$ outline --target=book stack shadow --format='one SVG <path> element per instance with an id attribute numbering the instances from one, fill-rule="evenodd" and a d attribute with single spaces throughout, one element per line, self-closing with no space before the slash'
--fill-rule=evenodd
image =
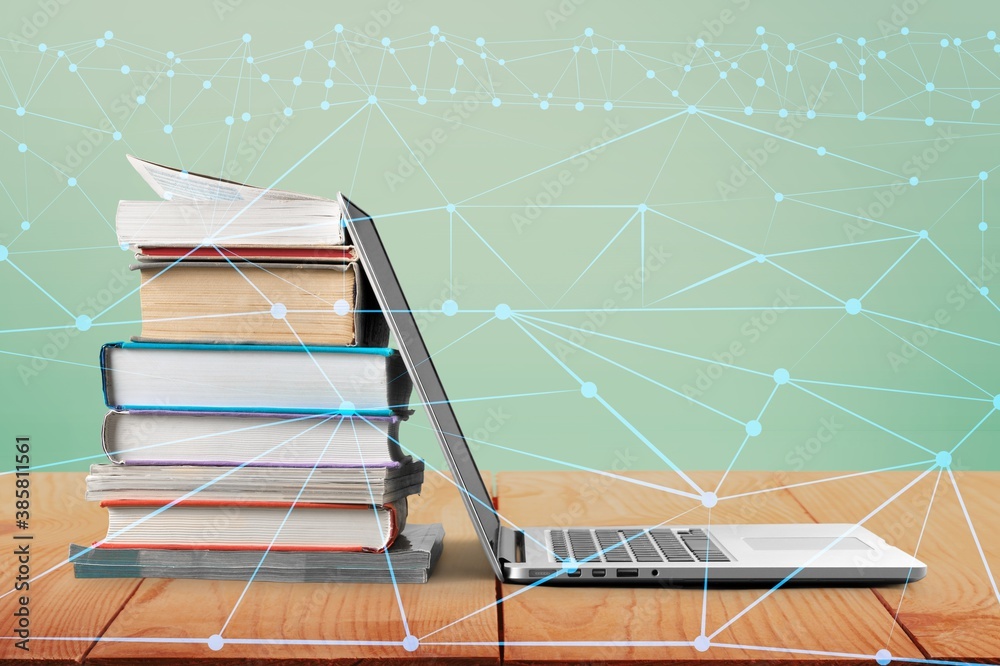
<path id="1" fill-rule="evenodd" d="M 105 344 L 100 355 L 106 414 L 101 441 L 110 462 L 91 466 L 86 496 L 108 510 L 108 536 L 88 546 L 71 544 L 70 555 L 77 578 L 149 577 L 309 582 L 426 582 L 443 548 L 443 526 L 407 523 L 408 496 L 421 492 L 425 465 L 401 451 L 399 428 L 408 415 L 412 382 L 397 352 L 388 348 L 389 331 L 342 223 L 343 212 L 336 201 L 277 190 L 254 188 L 128 158 L 161 200 L 120 202 L 115 219 L 120 244 L 135 251 L 142 316 L 142 333 L 129 341 Z"/>

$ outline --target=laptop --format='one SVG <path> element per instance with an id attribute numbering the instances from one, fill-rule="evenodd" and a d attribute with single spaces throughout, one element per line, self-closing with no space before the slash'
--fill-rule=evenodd
<path id="1" fill-rule="evenodd" d="M 918 580 L 926 576 L 926 565 L 860 526 L 849 524 L 676 525 L 566 528 L 538 527 L 515 529 L 502 525 L 424 342 L 379 235 L 376 222 L 342 195 L 337 195 L 346 225 L 378 302 L 398 343 L 399 351 L 433 427 L 473 525 L 494 573 L 501 581 L 528 584 L 537 583 L 571 585 L 708 585 L 771 586 L 780 583 L 823 585 L 848 584 L 865 585 L 899 583 Z"/>

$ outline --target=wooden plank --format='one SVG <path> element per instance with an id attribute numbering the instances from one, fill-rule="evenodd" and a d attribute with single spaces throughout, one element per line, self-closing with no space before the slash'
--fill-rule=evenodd
<path id="1" fill-rule="evenodd" d="M 718 634 L 705 653 L 688 646 L 673 647 L 628 645 L 582 646 L 569 644 L 580 641 L 692 641 L 701 634 L 702 602 L 706 599 L 705 634 L 711 634 L 757 600 L 765 590 L 711 589 L 706 596 L 701 589 L 619 588 L 564 588 L 538 586 L 504 602 L 501 610 L 505 641 L 505 664 L 541 663 L 691 661 L 746 662 L 802 660 L 828 664 L 852 658 L 782 652 L 780 648 L 838 653 L 872 655 L 886 646 L 884 630 L 893 620 L 869 588 L 781 588 Z M 708 524 L 708 510 L 693 500 L 633 484 L 583 472 L 503 473 L 498 475 L 499 512 L 520 525 L 588 525 L 657 524 L 692 509 L 671 524 Z M 711 513 L 712 523 L 812 522 L 808 515 L 786 490 L 721 500 Z M 719 496 L 733 495 L 775 486 L 775 478 L 765 473 L 730 473 Z M 894 634 L 888 646 L 897 658 L 922 656 L 902 631 Z M 679 489 L 679 479 L 670 473 L 640 472 L 626 476 Z M 702 489 L 715 489 L 720 473 L 691 474 Z M 503 596 L 524 590 L 523 586 L 503 585 Z M 549 645 L 517 645 L 527 641 L 557 642 Z M 777 649 L 758 651 L 738 646 L 756 646 Z"/>
<path id="2" fill-rule="evenodd" d="M 72 564 L 65 564 L 42 578 L 42 573 L 66 561 L 70 543 L 89 544 L 107 534 L 107 514 L 94 503 L 84 501 L 84 473 L 35 473 L 30 474 L 30 513 L 28 530 L 15 527 L 15 478 L 11 475 L 4 476 L 0 484 L 0 587 L 0 595 L 13 590 L 20 563 L 13 554 L 20 545 L 29 544 L 31 578 L 28 591 L 11 593 L 0 600 L 0 664 L 24 664 L 29 658 L 56 664 L 78 663 L 139 584 L 136 580 L 87 581 L 74 579 Z M 12 614 L 18 610 L 20 596 L 28 596 L 31 639 L 28 653 L 17 648 L 13 639 L 18 619 Z M 43 640 L 48 637 L 78 637 L 72 640 Z M 15 540 L 15 536 L 32 535 L 32 540 Z"/>
<path id="3" fill-rule="evenodd" d="M 386 663 L 403 660 L 434 664 L 446 658 L 457 663 L 499 663 L 497 614 L 494 607 L 435 635 L 411 654 L 401 646 L 406 634 L 392 584 L 292 584 L 253 582 L 222 635 L 229 640 L 218 652 L 208 648 L 207 639 L 221 630 L 243 590 L 245 582 L 147 579 L 106 632 L 107 641 L 99 643 L 88 656 L 88 664 L 144 663 L 153 654 L 159 666 L 171 664 L 329 664 Z M 455 487 L 440 475 L 428 473 L 421 496 L 411 498 L 410 520 L 415 523 L 443 522 L 446 532 L 444 553 L 428 584 L 399 585 L 399 592 L 411 633 L 418 638 L 495 602 L 496 584 Z M 304 644 L 295 641 L 391 641 L 392 645 Z M 154 642 L 115 642 L 115 638 L 150 640 Z M 482 642 L 486 645 L 447 645 L 452 642 Z M 267 643 L 268 639 L 290 641 L 286 644 Z M 239 643 L 240 639 L 261 639 L 261 642 Z M 179 639 L 183 642 L 158 642 L 158 639 Z"/>
<path id="4" fill-rule="evenodd" d="M 935 491 L 939 471 L 934 471 L 872 518 L 865 526 L 900 548 L 913 554 L 920 539 L 917 557 L 928 565 L 927 577 L 906 587 L 900 586 L 879 587 L 877 591 L 893 615 L 898 612 L 898 621 L 930 658 L 948 660 L 1000 660 L 1000 606 L 948 475 L 943 473 Z M 794 488 L 792 492 L 818 520 L 854 522 L 862 518 L 919 475 L 915 472 L 893 472 L 847 479 Z M 955 472 L 955 478 L 994 576 L 1000 572 L 1000 495 L 996 492 L 998 474 L 986 472 Z"/>

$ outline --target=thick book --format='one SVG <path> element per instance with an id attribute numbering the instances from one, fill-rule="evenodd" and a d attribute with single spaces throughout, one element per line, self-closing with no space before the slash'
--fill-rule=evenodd
<path id="1" fill-rule="evenodd" d="M 103 345 L 100 356 L 105 403 L 109 408 L 120 411 L 137 409 L 254 412 L 323 413 L 343 413 L 369 415 L 387 415 L 407 409 L 412 383 L 396 350 L 379 348 L 188 344 L 119 342 Z"/>
<path id="2" fill-rule="evenodd" d="M 281 551 L 264 554 L 256 551 L 177 550 L 153 549 L 91 549 L 75 544 L 70 545 L 69 554 L 76 578 L 173 578 L 289 582 L 404 583 L 425 583 L 440 557 L 443 548 L 444 530 L 441 524 L 407 524 L 386 553 L 318 551 Z"/>
<path id="3" fill-rule="evenodd" d="M 130 466 L 188 464 L 208 466 L 343 467 L 350 468 L 362 466 L 395 468 L 406 458 L 398 445 L 400 417 L 396 416 L 361 416 L 260 413 L 178 411 L 111 411 L 106 414 L 102 430 L 102 446 L 111 462 Z"/>
<path id="4" fill-rule="evenodd" d="M 182 342 L 325 345 L 384 347 L 389 341 L 388 326 L 358 263 L 311 262 L 307 263 L 259 263 L 239 258 L 222 258 L 216 253 L 216 261 L 143 261 L 130 267 L 140 272 L 141 334 L 136 340 Z"/>
<path id="5" fill-rule="evenodd" d="M 162 501 L 120 499 L 102 501 L 100 505 L 108 510 L 109 524 L 107 537 L 94 545 L 98 548 L 137 548 L 275 551 L 348 551 L 381 552 L 393 543 L 406 519 L 406 499 L 383 505 L 342 504 L 312 502 L 234 501 L 187 499 L 174 503 Z"/>
<path id="6" fill-rule="evenodd" d="M 128 155 L 128 161 L 163 201 L 121 201 L 115 218 L 119 243 L 135 246 L 175 246 L 190 247 L 216 245 L 228 248 L 241 247 L 319 247 L 344 245 L 345 237 L 341 210 L 335 201 L 287 191 L 255 187 L 153 163 Z"/>
<path id="7" fill-rule="evenodd" d="M 321 502 L 348 504 L 388 504 L 420 492 L 424 473 L 423 462 L 408 458 L 394 467 L 363 467 L 343 468 L 227 467 L 184 465 L 146 466 L 126 466 L 110 464 L 94 464 L 86 478 L 86 499 L 92 501 L 122 499 L 170 501 L 184 497 L 230 501 L 247 500 Z"/>

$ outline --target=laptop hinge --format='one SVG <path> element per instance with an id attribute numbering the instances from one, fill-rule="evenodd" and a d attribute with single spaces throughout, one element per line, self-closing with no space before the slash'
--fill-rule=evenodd
<path id="1" fill-rule="evenodd" d="M 523 533 L 505 527 L 501 527 L 497 546 L 498 550 L 498 559 L 502 562 L 506 562 L 515 563 L 524 561 L 523 554 L 523 546 L 519 547 L 519 541 L 523 544 Z"/>

